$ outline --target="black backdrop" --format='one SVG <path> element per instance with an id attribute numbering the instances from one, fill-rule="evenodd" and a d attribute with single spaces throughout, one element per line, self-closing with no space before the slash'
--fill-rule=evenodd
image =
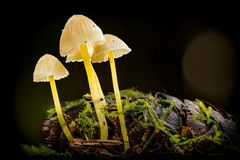
<path id="1" fill-rule="evenodd" d="M 125 56 L 117 61 L 117 65 L 120 88 L 136 87 L 140 90 L 146 92 L 161 90 L 165 89 L 171 94 L 183 98 L 195 98 L 200 96 L 194 92 L 188 92 L 183 82 L 181 65 L 183 53 L 189 40 L 194 34 L 203 28 L 210 28 L 219 31 L 228 37 L 234 46 L 236 59 L 235 74 L 235 82 L 234 89 L 228 101 L 217 101 L 207 97 L 202 97 L 220 106 L 227 106 L 227 110 L 235 115 L 239 115 L 238 97 L 239 89 L 239 54 L 240 50 L 239 11 L 231 3 L 211 4 L 202 2 L 194 4 L 180 4 L 172 3 L 166 4 L 147 1 L 133 3 L 122 1 L 101 2 L 97 1 L 59 0 L 61 1 L 46 1 L 19 2 L 9 1 L 6 10 L 2 15 L 2 22 L 1 27 L 3 27 L 1 34 L 3 42 L 2 47 L 1 80 L 3 91 L 3 103 L 1 111 L 1 121 L 3 125 L 0 132 L 3 133 L 4 149 L 12 156 L 20 158 L 24 157 L 20 147 L 20 143 L 32 143 L 19 129 L 19 118 L 16 114 L 16 105 L 19 107 L 25 103 L 28 105 L 34 105 L 34 99 L 31 100 L 33 94 L 37 95 L 37 90 L 31 88 L 36 85 L 40 88 L 44 87 L 42 95 L 49 89 L 47 85 L 32 84 L 32 74 L 35 64 L 39 57 L 46 53 L 53 54 L 63 62 L 65 60 L 59 56 L 58 47 L 60 34 L 68 18 L 74 14 L 83 14 L 95 21 L 98 26 L 100 26 L 104 33 L 111 33 L 118 36 L 125 41 L 132 50 L 130 54 Z M 67 100 L 79 98 L 83 94 L 88 92 L 86 77 L 83 69 L 79 69 L 82 64 L 66 64 L 66 66 L 72 74 L 69 79 L 59 84 L 59 90 L 65 93 L 60 94 L 63 100 Z M 96 64 L 95 67 L 101 81 L 104 92 L 112 91 L 111 78 L 109 75 L 108 64 Z M 28 112 L 24 117 L 31 122 L 31 116 Z M 49 93 L 45 96 L 51 98 Z"/>

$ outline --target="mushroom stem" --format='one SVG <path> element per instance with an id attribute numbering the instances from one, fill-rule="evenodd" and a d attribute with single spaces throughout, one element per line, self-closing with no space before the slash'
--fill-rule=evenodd
<path id="1" fill-rule="evenodd" d="M 113 55 L 114 54 L 110 51 L 109 50 L 108 55 L 112 76 L 112 77 L 114 92 L 116 100 L 117 111 L 119 112 L 119 120 L 122 134 L 124 143 L 125 151 L 128 150 L 129 146 L 130 146 L 129 143 L 127 132 L 125 121 L 125 119 L 123 113 L 121 99 L 118 85 L 116 69 L 115 65 L 115 61 Z"/>
<path id="2" fill-rule="evenodd" d="M 100 99 L 100 98 L 96 83 L 96 78 L 94 74 L 93 69 L 88 52 L 86 44 L 81 44 L 80 47 L 80 52 L 82 53 L 83 59 L 84 64 L 87 75 L 88 80 L 91 94 L 94 105 L 96 111 L 97 117 L 99 121 L 101 135 L 100 133 L 100 139 L 103 140 L 107 140 L 108 136 L 108 128 L 106 120 L 104 115 L 101 110 L 102 106 Z"/>
<path id="3" fill-rule="evenodd" d="M 104 95 L 102 90 L 100 84 L 98 77 L 92 65 L 91 66 L 92 72 L 93 72 L 96 83 L 97 88 L 99 96 L 101 97 L 99 98 L 104 98 Z"/>
<path id="4" fill-rule="evenodd" d="M 63 115 L 59 99 L 57 90 L 54 78 L 53 76 L 49 76 L 49 78 L 52 94 L 54 102 L 56 112 L 59 122 L 64 133 L 67 139 L 70 143 L 73 142 L 73 137 L 67 126 L 65 121 Z"/>
<path id="5" fill-rule="evenodd" d="M 102 108 L 104 109 L 107 103 L 106 103 L 104 95 L 102 90 L 101 87 L 98 77 L 92 65 L 91 66 L 92 70 L 94 74 L 95 79 L 97 87 L 98 93 L 100 97 L 100 99 L 102 99 L 101 103 L 102 101 Z"/>

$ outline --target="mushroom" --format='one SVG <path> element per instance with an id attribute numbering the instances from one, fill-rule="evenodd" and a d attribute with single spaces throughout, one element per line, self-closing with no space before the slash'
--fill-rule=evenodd
<path id="1" fill-rule="evenodd" d="M 104 99 L 104 95 L 103 95 L 101 87 L 96 74 L 93 68 L 92 64 L 90 60 L 93 53 L 93 44 L 103 43 L 105 40 L 103 34 L 101 30 L 93 21 L 86 17 L 82 15 L 73 15 L 66 23 L 61 35 L 60 42 L 60 55 L 67 58 L 66 62 L 72 62 L 76 61 L 80 62 L 83 61 L 87 75 L 90 91 L 96 112 L 100 127 L 100 139 L 105 140 L 108 138 L 108 128 L 106 120 L 104 115 L 102 112 L 103 107 L 105 107 L 106 103 Z M 100 100 L 103 98 L 103 101 Z"/>
<path id="2" fill-rule="evenodd" d="M 60 103 L 56 86 L 55 81 L 56 80 L 58 80 L 67 77 L 69 74 L 67 70 L 59 60 L 55 57 L 49 54 L 46 54 L 40 58 L 37 63 L 33 74 L 33 81 L 36 82 L 50 82 L 51 89 L 54 103 L 57 116 L 62 129 L 68 141 L 71 142 L 73 141 L 73 137 L 66 124 L 62 111 Z"/>
<path id="3" fill-rule="evenodd" d="M 104 35 L 105 39 L 105 43 L 102 45 L 96 45 L 93 55 L 91 60 L 92 60 L 93 63 L 99 63 L 107 61 L 109 59 L 112 77 L 114 92 L 116 100 L 117 109 L 119 113 L 119 120 L 121 128 L 121 130 L 124 142 L 125 150 L 126 151 L 129 147 L 129 143 L 126 126 L 124 116 L 122 112 L 123 112 L 121 101 L 121 97 L 120 95 L 118 83 L 116 70 L 115 63 L 115 58 L 118 58 L 130 52 L 131 50 L 122 40 L 117 37 L 113 35 L 107 34 Z"/>
<path id="4" fill-rule="evenodd" d="M 74 47 L 76 48 L 73 48 L 71 52 L 67 55 L 66 62 L 66 63 L 73 62 L 79 62 L 83 61 L 82 56 L 80 52 L 80 48 L 78 47 Z M 97 88 L 100 98 L 101 100 L 102 98 L 102 103 L 103 109 L 106 105 L 106 104 L 103 92 L 101 88 L 101 86 L 97 75 L 92 65 L 91 66 L 91 67 L 94 73 L 94 75 L 96 82 Z M 87 45 L 89 55 L 93 56 L 92 55 L 94 51 L 94 43 L 90 42 L 88 42 Z M 97 43 L 96 41 L 95 43 Z"/>

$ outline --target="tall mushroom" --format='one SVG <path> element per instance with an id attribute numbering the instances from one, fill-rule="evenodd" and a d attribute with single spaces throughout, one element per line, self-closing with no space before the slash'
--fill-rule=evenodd
<path id="1" fill-rule="evenodd" d="M 71 142 L 73 141 L 73 137 L 67 126 L 66 122 L 65 122 L 60 103 L 56 86 L 55 81 L 56 80 L 58 80 L 67 77 L 69 74 L 67 70 L 59 60 L 55 57 L 49 54 L 46 54 L 40 58 L 37 63 L 33 74 L 33 81 L 36 82 L 50 82 L 51 89 L 54 102 L 55 108 L 59 122 L 64 133 L 68 141 Z"/>
<path id="2" fill-rule="evenodd" d="M 106 105 L 100 85 L 96 74 L 91 63 L 91 57 L 93 53 L 93 43 L 103 43 L 105 40 L 103 34 L 101 30 L 93 21 L 86 17 L 82 15 L 73 15 L 66 23 L 61 36 L 60 41 L 60 52 L 61 56 L 66 57 L 67 55 L 67 62 L 73 61 L 77 61 L 79 62 L 83 61 L 87 75 L 91 94 L 94 105 L 99 123 L 101 135 L 100 134 L 100 139 L 105 140 L 108 138 L 108 128 L 106 120 L 104 114 L 102 113 L 103 105 Z M 103 102 L 101 102 L 101 98 L 103 98 Z"/>
<path id="3" fill-rule="evenodd" d="M 102 45 L 96 45 L 92 58 L 92 62 L 94 63 L 98 62 L 99 63 L 107 61 L 109 59 L 112 77 L 113 85 L 116 101 L 117 109 L 119 113 L 119 120 L 121 128 L 121 130 L 124 142 L 125 149 L 126 151 L 129 147 L 129 143 L 126 126 L 122 108 L 121 100 L 118 83 L 117 79 L 117 75 L 116 71 L 115 62 L 114 58 L 118 58 L 130 52 L 131 50 L 122 40 L 115 36 L 108 34 L 106 34 L 104 35 L 105 39 L 105 43 Z"/>
<path id="4" fill-rule="evenodd" d="M 80 52 L 80 48 L 78 47 L 74 48 L 73 49 L 67 56 L 66 59 L 66 63 L 75 62 L 79 62 L 83 61 L 82 56 Z M 100 97 L 101 100 L 102 98 L 102 103 L 103 109 L 106 105 L 105 99 L 104 96 L 103 91 L 102 91 L 100 83 L 96 73 L 92 65 L 91 66 L 94 73 L 94 75 L 96 82 L 98 93 Z M 94 43 L 90 42 L 88 42 L 87 45 L 89 55 L 91 55 L 91 57 L 94 51 L 94 47 L 95 43 L 97 44 L 97 42 Z M 101 42 L 100 43 L 101 45 Z"/>

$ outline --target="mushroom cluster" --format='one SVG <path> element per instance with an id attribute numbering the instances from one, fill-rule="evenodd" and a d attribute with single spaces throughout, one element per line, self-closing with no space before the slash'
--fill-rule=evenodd
<path id="1" fill-rule="evenodd" d="M 115 58 L 118 58 L 130 52 L 131 50 L 123 41 L 114 35 L 108 34 L 103 35 L 102 31 L 92 20 L 85 16 L 81 15 L 74 15 L 68 19 L 62 32 L 60 40 L 60 54 L 62 57 L 66 57 L 66 62 L 83 62 L 86 72 L 92 99 L 94 105 L 100 128 L 100 140 L 108 140 L 108 127 L 106 119 L 103 113 L 104 108 L 107 104 L 105 100 L 103 92 L 97 75 L 93 67 L 92 63 L 98 63 L 105 62 L 109 59 L 111 71 L 114 93 L 116 101 L 117 110 L 119 114 L 119 119 L 124 145 L 125 151 L 129 149 L 129 141 L 124 117 L 123 112 L 118 83 L 115 62 Z M 38 61 L 35 68 L 33 76 L 33 82 L 50 82 L 51 89 L 56 112 L 60 125 L 69 143 L 71 143 L 74 139 L 65 121 L 61 108 L 56 86 L 55 81 L 65 77 L 69 75 L 67 70 L 59 60 L 55 57 L 48 54 L 44 54 Z"/>

